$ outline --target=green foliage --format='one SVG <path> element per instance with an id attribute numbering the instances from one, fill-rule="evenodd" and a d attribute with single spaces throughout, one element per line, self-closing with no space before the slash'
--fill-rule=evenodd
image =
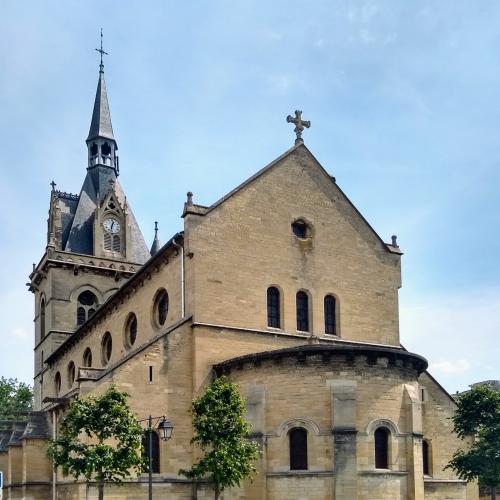
<path id="1" fill-rule="evenodd" d="M 144 464 L 141 454 L 143 430 L 140 424 L 130 410 L 127 404 L 128 395 L 112 387 L 99 397 L 76 398 L 71 404 L 61 424 L 59 436 L 49 447 L 49 453 L 55 465 L 61 467 L 65 474 L 71 474 L 76 478 L 83 476 L 88 480 L 95 478 L 99 483 L 108 482 L 120 483 L 125 478 L 130 476 L 132 471 L 141 472 Z"/>
<path id="2" fill-rule="evenodd" d="M 252 475 L 255 470 L 253 462 L 258 456 L 258 444 L 247 440 L 250 427 L 243 417 L 246 411 L 245 403 L 236 386 L 226 378 L 222 377 L 215 380 L 207 389 L 205 393 L 193 401 L 191 411 L 195 435 L 191 442 L 197 444 L 205 453 L 203 458 L 188 470 L 180 470 L 179 473 L 193 479 L 205 478 L 214 484 L 215 498 L 227 487 L 239 485 L 242 480 Z"/>
<path id="3" fill-rule="evenodd" d="M 462 440 L 471 435 L 475 438 L 470 448 L 466 450 L 459 449 L 446 467 L 454 470 L 460 478 L 469 481 L 478 479 L 480 484 L 490 487 L 500 487 L 500 392 L 496 391 L 485 385 L 473 387 L 474 388 L 461 396 L 457 401 L 458 407 L 453 419 L 454 430 Z"/>
<path id="4" fill-rule="evenodd" d="M 22 420 L 26 418 L 26 416 L 21 414 L 31 411 L 33 398 L 32 390 L 30 386 L 13 378 L 8 379 L 0 376 L 0 420 L 14 419 L 18 420 Z"/>

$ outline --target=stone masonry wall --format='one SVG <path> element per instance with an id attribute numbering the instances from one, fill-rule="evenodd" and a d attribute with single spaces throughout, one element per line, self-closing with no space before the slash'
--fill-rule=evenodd
<path id="1" fill-rule="evenodd" d="M 274 284 L 282 290 L 282 330 L 297 332 L 295 299 L 297 290 L 305 290 L 310 296 L 310 320 L 312 332 L 319 336 L 325 334 L 323 304 L 324 296 L 331 293 L 338 298 L 338 333 L 342 338 L 361 341 L 399 345 L 398 322 L 398 289 L 400 285 L 400 255 L 390 252 L 346 199 L 305 148 L 299 148 L 204 216 L 188 214 L 185 221 L 186 252 L 193 257 L 185 263 L 188 289 L 195 293 L 188 300 L 196 321 L 258 329 L 267 329 L 266 289 Z M 305 241 L 300 240 L 292 233 L 291 223 L 301 217 L 310 224 L 312 237 Z"/>

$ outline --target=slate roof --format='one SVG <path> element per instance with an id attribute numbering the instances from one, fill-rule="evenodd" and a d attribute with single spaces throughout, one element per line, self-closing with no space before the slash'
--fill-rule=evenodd
<path id="1" fill-rule="evenodd" d="M 61 248 L 64 249 L 66 245 L 68 239 L 71 226 L 78 204 L 79 196 L 64 192 L 56 191 L 56 195 L 58 199 L 58 207 L 60 211 L 61 217 L 62 232 L 61 237 Z"/>
<path id="2" fill-rule="evenodd" d="M 158 234 L 158 230 L 157 223 L 155 223 L 155 234 L 153 242 L 150 251 L 150 255 L 153 256 L 160 250 L 161 246 L 160 239 L 159 241 Z"/>
<path id="3" fill-rule="evenodd" d="M 25 423 L 27 422 L 16 422 L 13 424 L 13 428 L 7 446 L 20 446 L 22 445 L 21 440 L 22 437 L 27 424 Z"/>
<path id="4" fill-rule="evenodd" d="M 33 411 L 29 412 L 27 421 L 6 420 L 0 421 L 0 436 L 0 452 L 4 452 L 8 450 L 8 446 L 21 446 L 22 439 L 47 439 L 51 437 L 51 425 L 49 419 L 49 413 L 45 411 Z"/>
<path id="5" fill-rule="evenodd" d="M 123 190 L 112 169 L 97 167 L 88 171 L 81 190 L 74 216 L 72 220 L 67 240 L 63 248 L 64 251 L 79 253 L 87 255 L 93 255 L 94 243 L 93 225 L 94 219 L 94 212 L 98 205 L 99 199 L 103 199 L 110 187 L 109 182 L 110 178 L 115 181 L 114 189 L 119 202 L 123 207 L 127 204 L 128 221 L 130 225 L 126 228 L 130 235 L 130 244 L 127 248 L 127 260 L 136 263 L 143 264 L 150 258 L 150 254 L 141 231 L 133 213 L 125 197 Z"/>
<path id="6" fill-rule="evenodd" d="M 116 142 L 114 138 L 108 101 L 104 76 L 104 72 L 100 71 L 93 111 L 92 118 L 87 141 L 89 141 L 99 137 L 110 139 Z"/>
<path id="7" fill-rule="evenodd" d="M 115 169 L 100 164 L 88 169 L 79 196 L 58 192 L 58 199 L 61 210 L 62 227 L 61 248 L 65 251 L 89 255 L 94 255 L 94 213 L 99 204 L 105 197 L 109 191 L 112 180 L 117 198 L 122 207 L 127 206 L 128 222 L 127 230 L 129 234 L 127 249 L 127 261 L 143 264 L 150 258 L 150 254 L 141 231 L 130 207 L 126 202 L 126 198 L 122 188 L 118 181 Z M 103 70 L 101 66 L 90 128 L 87 142 L 99 137 L 113 140 L 117 144 L 114 138 Z"/>
<path id="8" fill-rule="evenodd" d="M 0 452 L 4 452 L 8 450 L 8 444 L 13 431 L 11 430 L 13 429 L 3 429 L 5 430 L 0 430 Z"/>
<path id="9" fill-rule="evenodd" d="M 46 439 L 51 437 L 51 432 L 49 420 L 49 416 L 48 412 L 44 411 L 32 411 L 29 415 L 28 421 L 23 432 L 22 439 Z"/>

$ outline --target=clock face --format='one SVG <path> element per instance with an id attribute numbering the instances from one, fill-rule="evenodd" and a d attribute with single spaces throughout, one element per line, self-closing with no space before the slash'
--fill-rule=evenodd
<path id="1" fill-rule="evenodd" d="M 121 227 L 119 221 L 113 218 L 109 218 L 105 220 L 104 219 L 103 225 L 104 229 L 108 232 L 114 234 L 119 232 Z"/>

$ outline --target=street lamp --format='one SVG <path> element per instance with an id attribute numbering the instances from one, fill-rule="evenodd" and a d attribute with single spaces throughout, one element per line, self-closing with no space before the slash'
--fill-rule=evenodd
<path id="1" fill-rule="evenodd" d="M 155 425 L 160 435 L 161 440 L 166 441 L 170 439 L 172 435 L 173 431 L 173 424 L 163 416 L 157 417 L 153 417 L 150 415 L 147 419 L 139 420 L 139 422 L 147 422 L 148 442 L 148 456 L 149 488 L 149 500 L 153 500 L 152 491 L 152 440 L 153 428 Z"/>
<path id="2" fill-rule="evenodd" d="M 173 424 L 169 421 L 164 418 L 159 422 L 158 426 L 158 430 L 160 434 L 160 438 L 165 441 L 169 440 L 171 438 L 173 430 Z"/>

